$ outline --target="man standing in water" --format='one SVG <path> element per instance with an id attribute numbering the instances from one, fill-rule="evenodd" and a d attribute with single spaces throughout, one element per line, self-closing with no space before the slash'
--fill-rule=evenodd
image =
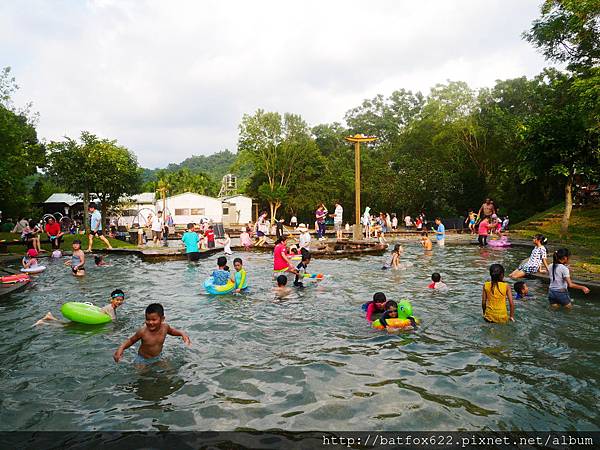
<path id="1" fill-rule="evenodd" d="M 108 249 L 112 249 L 111 244 L 103 234 L 102 229 L 102 219 L 101 214 L 96 208 L 96 204 L 91 202 L 87 210 L 91 213 L 90 220 L 90 230 L 88 247 L 87 251 L 88 253 L 92 251 L 92 248 L 94 236 L 98 237 L 107 245 Z"/>
<path id="2" fill-rule="evenodd" d="M 494 204 L 491 200 L 490 198 L 486 198 L 484 203 L 481 206 L 478 212 L 478 216 L 479 220 L 483 220 L 482 219 L 487 216 L 490 217 L 494 214 L 497 214 L 496 209 Z"/>

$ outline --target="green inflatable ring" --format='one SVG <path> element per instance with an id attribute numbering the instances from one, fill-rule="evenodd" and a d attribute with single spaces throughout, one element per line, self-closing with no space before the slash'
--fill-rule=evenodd
<path id="1" fill-rule="evenodd" d="M 93 325 L 108 323 L 112 320 L 109 315 L 101 311 L 101 308 L 88 303 L 72 302 L 67 302 L 61 306 L 61 312 L 64 317 L 74 322 Z"/>

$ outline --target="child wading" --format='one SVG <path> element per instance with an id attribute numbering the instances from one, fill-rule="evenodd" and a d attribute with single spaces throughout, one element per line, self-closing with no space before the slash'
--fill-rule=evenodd
<path id="1" fill-rule="evenodd" d="M 503 266 L 499 264 L 492 264 L 489 270 L 491 281 L 485 282 L 482 292 L 482 307 L 484 320 L 488 322 L 499 323 L 507 323 L 509 320 L 514 322 L 514 304 L 511 290 L 509 285 L 503 281 L 505 272 Z M 510 318 L 507 313 L 506 302 L 507 297 L 510 307 Z"/>
<path id="2" fill-rule="evenodd" d="M 114 360 L 118 363 L 121 359 L 125 350 L 141 339 L 142 342 L 138 350 L 138 353 L 134 361 L 135 364 L 145 365 L 154 363 L 160 360 L 161 355 L 164 343 L 167 335 L 176 336 L 181 336 L 183 341 L 186 345 L 191 346 L 191 342 L 187 334 L 182 331 L 171 327 L 165 322 L 164 311 L 163 306 L 157 303 L 153 303 L 148 306 L 145 311 L 145 325 L 141 328 L 132 336 L 123 343 L 115 352 L 113 356 Z"/>
<path id="3" fill-rule="evenodd" d="M 551 308 L 558 309 L 562 306 L 568 309 L 572 308 L 572 302 L 568 292 L 568 288 L 577 289 L 581 290 L 585 294 L 589 294 L 589 288 L 572 282 L 569 269 L 567 265 L 569 261 L 570 255 L 569 249 L 562 248 L 553 253 L 553 264 L 550 265 L 549 270 L 550 285 L 549 287 L 548 298 Z"/>

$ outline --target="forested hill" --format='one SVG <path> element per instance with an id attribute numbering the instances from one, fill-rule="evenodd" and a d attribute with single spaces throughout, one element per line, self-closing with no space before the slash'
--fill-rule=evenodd
<path id="1" fill-rule="evenodd" d="M 162 170 L 170 172 L 176 172 L 187 167 L 193 173 L 200 173 L 209 174 L 214 181 L 220 182 L 222 176 L 230 172 L 232 166 L 236 159 L 237 155 L 228 150 L 224 150 L 208 156 L 202 155 L 194 155 L 186 159 L 180 163 L 172 163 L 168 165 L 166 169 L 144 169 L 143 174 L 144 181 L 156 181 L 157 173 Z"/>

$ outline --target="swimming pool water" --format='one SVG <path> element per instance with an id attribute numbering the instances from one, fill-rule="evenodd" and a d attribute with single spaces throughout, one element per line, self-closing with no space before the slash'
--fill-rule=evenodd
<path id="1" fill-rule="evenodd" d="M 202 292 L 202 282 L 214 267 L 217 256 L 195 263 L 180 261 L 145 263 L 134 256 L 108 256 L 109 267 L 90 267 L 82 280 L 72 277 L 60 261 L 52 262 L 29 289 L 0 303 L 0 387 L 0 430 L 231 430 L 237 428 L 304 430 L 536 430 L 563 429 L 596 430 L 600 424 L 597 406 L 600 401 L 598 298 L 576 294 L 572 312 L 549 311 L 545 295 L 548 286 L 537 280 L 528 281 L 534 299 L 517 303 L 516 322 L 508 326 L 484 323 L 481 316 L 481 289 L 491 263 L 500 262 L 508 273 L 530 252 L 526 249 L 481 250 L 473 246 L 448 246 L 427 257 L 415 243 L 405 246 L 401 271 L 381 271 L 385 257 L 312 261 L 310 270 L 327 274 L 327 279 L 295 291 L 289 299 L 277 300 L 272 293 L 271 256 L 266 253 L 239 253 L 248 272 L 251 294 L 240 297 L 209 297 Z M 111 359 L 116 347 L 143 324 L 145 306 L 153 301 L 164 304 L 168 323 L 189 333 L 193 347 L 184 346 L 180 338 L 166 337 L 163 363 L 143 370 L 134 367 L 135 348 L 128 349 L 119 365 Z M 93 327 L 80 325 L 31 327 L 49 310 L 57 317 L 64 301 L 90 301 L 103 307 L 113 288 L 122 288 L 128 295 L 115 323 Z M 409 298 L 422 325 L 416 332 L 393 335 L 370 329 L 359 306 L 381 289 L 391 299 Z M 433 271 L 439 271 L 450 289 L 446 294 L 426 289 Z"/>

